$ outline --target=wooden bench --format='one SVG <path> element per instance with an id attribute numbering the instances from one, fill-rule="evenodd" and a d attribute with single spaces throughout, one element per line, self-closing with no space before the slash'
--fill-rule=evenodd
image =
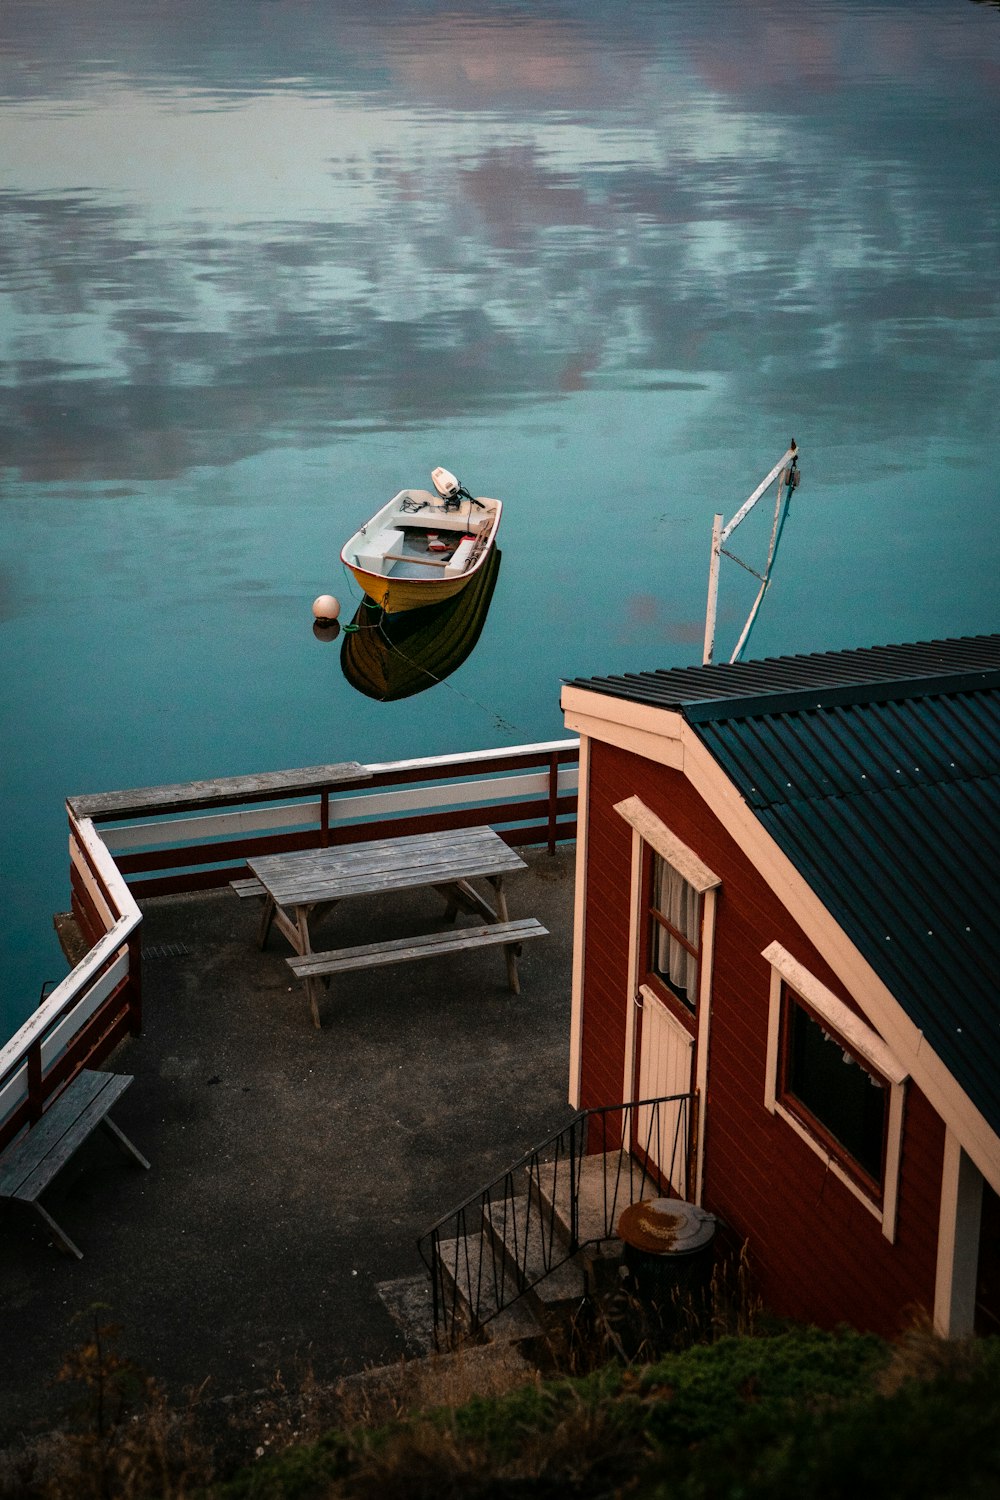
<path id="1" fill-rule="evenodd" d="M 148 1170 L 151 1165 L 107 1115 L 110 1110 L 133 1081 L 132 1076 L 82 1070 L 62 1092 L 47 1106 L 39 1119 L 0 1156 L 0 1198 L 21 1201 L 34 1207 L 63 1248 L 80 1260 L 83 1254 L 38 1201 L 41 1194 L 95 1129 L 100 1124 L 140 1166 Z"/>
<path id="2" fill-rule="evenodd" d="M 548 935 L 547 930 L 535 917 L 491 923 L 317 953 L 289 957 L 286 961 L 297 976 L 305 981 L 314 1024 L 320 1026 L 317 1004 L 316 980 L 327 982 L 333 974 L 421 959 L 484 946 L 503 945 L 507 950 L 510 988 L 515 993 L 520 993 L 516 962 L 522 943 L 531 939 Z"/>
<path id="3" fill-rule="evenodd" d="M 265 897 L 267 893 L 262 883 L 255 876 L 230 882 L 231 889 L 242 899 L 257 897 Z"/>

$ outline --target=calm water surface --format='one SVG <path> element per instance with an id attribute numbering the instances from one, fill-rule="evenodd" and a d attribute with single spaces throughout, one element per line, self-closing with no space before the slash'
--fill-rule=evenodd
<path id="1" fill-rule="evenodd" d="M 784 533 L 775 578 L 747 655 L 817 650 L 997 629 L 1000 8 L 967 0 L 831 3 L 660 0 L 368 5 L 266 0 L 7 0 L 0 51 L 0 319 L 3 947 L 0 1027 L 16 1025 L 64 968 L 49 922 L 66 905 L 65 794 L 332 761 L 430 754 L 560 736 L 559 678 L 699 661 L 712 513 L 732 513 L 795 436 L 805 474 Z M 444 685 L 385 704 L 354 691 L 340 671 L 339 646 L 314 639 L 309 605 L 326 590 L 355 605 L 338 560 L 340 543 L 380 502 L 441 464 L 505 503 L 502 570 L 477 649 Z M 756 583 L 733 565 L 722 576 L 719 653 L 731 650 Z M 740 553 L 757 564 L 767 535 L 759 522 Z"/>

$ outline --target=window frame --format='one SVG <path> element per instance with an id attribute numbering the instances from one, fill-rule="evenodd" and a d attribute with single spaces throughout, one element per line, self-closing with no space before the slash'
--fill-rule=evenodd
<path id="1" fill-rule="evenodd" d="M 651 844 L 645 846 L 647 866 L 644 872 L 644 887 L 646 899 L 646 926 L 643 951 L 644 969 L 643 982 L 689 1027 L 697 1021 L 705 940 L 705 891 L 697 888 L 675 864 Z M 657 907 L 655 889 L 658 860 L 681 879 L 697 900 L 697 945 L 692 944 L 689 938 L 670 922 L 669 918 Z M 653 951 L 657 927 L 670 935 L 694 961 L 693 983 L 683 992 L 653 966 Z"/>
<path id="2" fill-rule="evenodd" d="M 895 1240 L 905 1096 L 906 1073 L 879 1034 L 775 941 L 763 953 L 771 968 L 767 1058 L 764 1103 L 770 1113 L 782 1119 L 824 1162 L 829 1170 L 881 1223 L 883 1235 L 891 1242 Z M 786 1089 L 791 1008 L 795 1003 L 886 1089 L 881 1184 L 874 1181 L 862 1166 L 803 1101 Z"/>
<path id="3" fill-rule="evenodd" d="M 829 1029 L 829 1024 L 788 983 L 783 981 L 781 993 L 781 1033 L 778 1074 L 776 1084 L 777 1101 L 816 1137 L 829 1155 L 836 1158 L 842 1167 L 872 1199 L 881 1204 L 884 1197 L 885 1175 L 888 1144 L 890 1082 L 843 1037 Z M 879 1168 L 877 1177 L 872 1176 L 863 1162 L 837 1135 L 833 1128 L 793 1086 L 791 1076 L 793 1069 L 793 1031 L 796 1010 L 821 1029 L 826 1038 L 850 1058 L 882 1090 L 884 1100 L 879 1147 Z"/>

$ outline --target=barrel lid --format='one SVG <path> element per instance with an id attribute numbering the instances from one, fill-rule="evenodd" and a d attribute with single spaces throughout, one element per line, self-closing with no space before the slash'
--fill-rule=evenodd
<path id="1" fill-rule="evenodd" d="M 692 1203 L 676 1199 L 658 1198 L 632 1204 L 622 1212 L 618 1222 L 618 1235 L 626 1244 L 643 1251 L 665 1255 L 688 1254 L 706 1246 L 715 1235 L 716 1217 Z"/>

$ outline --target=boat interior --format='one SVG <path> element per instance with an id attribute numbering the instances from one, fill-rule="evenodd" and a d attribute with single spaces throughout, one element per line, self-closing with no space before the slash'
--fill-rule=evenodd
<path id="1" fill-rule="evenodd" d="M 477 561 L 494 522 L 497 502 L 486 499 L 477 505 L 464 500 L 458 508 L 447 507 L 440 497 L 424 490 L 408 490 L 400 493 L 354 540 L 354 545 L 346 550 L 355 554 L 355 565 L 371 573 L 398 578 L 427 578 L 436 574 L 444 578 L 460 577 Z"/>

